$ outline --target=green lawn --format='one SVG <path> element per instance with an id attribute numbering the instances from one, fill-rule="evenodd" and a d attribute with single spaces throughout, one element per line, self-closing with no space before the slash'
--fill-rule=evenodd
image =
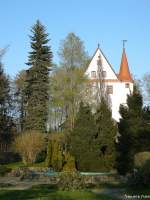
<path id="1" fill-rule="evenodd" d="M 14 163 L 5 164 L 3 165 L 9 168 L 14 169 L 21 167 L 24 167 L 25 165 L 21 162 L 18 162 Z"/>
<path id="2" fill-rule="evenodd" d="M 15 163 L 11 163 L 3 165 L 5 166 L 12 169 L 16 169 L 22 167 L 45 167 L 45 162 L 30 164 L 26 165 L 21 162 L 17 162 Z"/>
<path id="3" fill-rule="evenodd" d="M 77 191 L 73 192 L 69 191 L 70 192 L 64 191 L 59 191 L 47 185 L 48 186 L 37 186 L 27 190 L 4 190 L 0 190 L 0 200 L 2 199 L 3 200 L 118 200 L 115 198 L 113 198 L 106 195 L 101 195 L 95 194 L 91 192 L 85 191 L 81 192 Z"/>

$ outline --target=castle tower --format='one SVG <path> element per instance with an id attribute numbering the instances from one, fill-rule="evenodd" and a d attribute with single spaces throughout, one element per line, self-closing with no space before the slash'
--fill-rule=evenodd
<path id="1" fill-rule="evenodd" d="M 125 47 L 123 47 L 123 50 L 121 62 L 119 74 L 119 79 L 122 81 L 126 81 L 133 82 L 132 76 L 131 76 L 128 64 L 127 55 L 126 57 Z"/>
<path id="2" fill-rule="evenodd" d="M 94 100 L 94 95 L 92 94 L 95 94 L 97 89 L 97 85 L 100 85 L 103 81 L 105 84 L 105 91 L 109 97 L 111 103 L 112 117 L 117 123 L 120 119 L 119 108 L 121 104 L 126 105 L 127 95 L 131 94 L 133 91 L 133 80 L 129 69 L 128 62 L 124 45 L 123 44 L 123 49 L 119 74 L 115 73 L 114 69 L 108 61 L 101 49 L 98 47 L 95 52 L 87 69 L 85 73 L 86 75 L 89 79 L 90 87 L 92 88 L 91 97 L 87 98 L 89 103 L 93 104 Z M 102 80 L 99 80 L 99 66 L 97 60 L 101 59 Z"/>

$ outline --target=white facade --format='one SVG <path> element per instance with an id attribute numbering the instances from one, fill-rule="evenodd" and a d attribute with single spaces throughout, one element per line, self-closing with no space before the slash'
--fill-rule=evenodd
<path id="1" fill-rule="evenodd" d="M 89 80 L 89 81 L 93 87 L 94 88 L 98 82 L 98 84 L 100 83 L 100 79 L 98 74 L 99 70 L 99 66 L 101 67 L 101 71 L 102 73 L 105 90 L 107 93 L 110 99 L 111 106 L 112 112 L 112 118 L 118 122 L 120 118 L 119 110 L 120 104 L 126 104 L 127 96 L 127 94 L 131 94 L 133 91 L 133 81 L 131 80 L 120 80 L 119 76 L 117 75 L 108 61 L 101 50 L 98 47 L 85 73 L 88 76 Z M 98 62 L 99 58 L 101 60 L 100 65 Z M 92 95 L 91 98 L 89 101 L 91 100 L 92 102 Z"/>

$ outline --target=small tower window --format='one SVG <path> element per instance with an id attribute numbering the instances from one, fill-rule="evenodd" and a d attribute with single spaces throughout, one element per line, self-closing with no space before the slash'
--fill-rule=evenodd
<path id="1" fill-rule="evenodd" d="M 125 83 L 125 88 L 129 88 L 129 83 Z"/>
<path id="2" fill-rule="evenodd" d="M 108 85 L 107 88 L 107 93 L 109 94 L 113 94 L 113 86 L 112 85 Z"/>
<path id="3" fill-rule="evenodd" d="M 91 71 L 91 76 L 92 78 L 96 78 L 96 71 Z"/>
<path id="4" fill-rule="evenodd" d="M 102 76 L 105 77 L 106 77 L 106 71 L 102 71 Z"/>

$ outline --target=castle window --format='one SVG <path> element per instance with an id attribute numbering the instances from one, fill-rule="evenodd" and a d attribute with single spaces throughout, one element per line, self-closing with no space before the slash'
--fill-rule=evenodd
<path id="1" fill-rule="evenodd" d="M 112 85 L 108 85 L 107 88 L 107 93 L 109 94 L 113 94 L 113 86 Z"/>
<path id="2" fill-rule="evenodd" d="M 106 77 L 106 71 L 102 71 L 102 76 L 105 77 Z"/>
<path id="3" fill-rule="evenodd" d="M 91 76 L 92 78 L 96 78 L 96 71 L 91 71 Z"/>
<path id="4" fill-rule="evenodd" d="M 129 83 L 125 83 L 125 88 L 129 88 Z"/>

